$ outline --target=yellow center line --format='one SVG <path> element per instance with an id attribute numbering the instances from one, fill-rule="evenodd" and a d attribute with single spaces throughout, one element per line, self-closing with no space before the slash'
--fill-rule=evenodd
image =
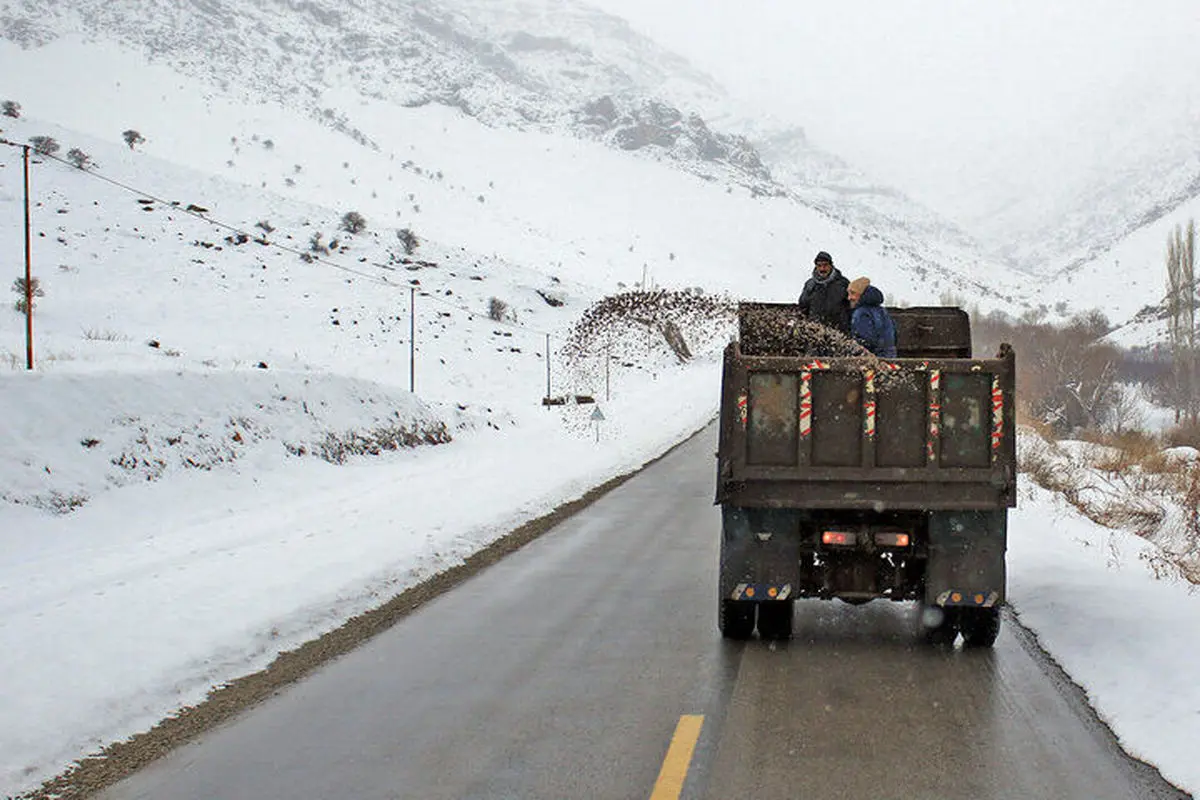
<path id="1" fill-rule="evenodd" d="M 698 740 L 704 719 L 703 715 L 682 715 L 677 726 L 652 793 L 649 800 L 677 800 L 681 794 L 695 746 Z"/>

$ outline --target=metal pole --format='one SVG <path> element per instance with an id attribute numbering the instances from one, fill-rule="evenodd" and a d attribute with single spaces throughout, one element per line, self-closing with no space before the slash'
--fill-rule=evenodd
<path id="1" fill-rule="evenodd" d="M 29 146 L 23 146 L 24 181 L 25 252 L 25 298 L 27 354 L 27 370 L 34 370 L 33 339 L 33 285 L 31 271 L 31 233 L 30 210 L 29 167 Z"/>
<path id="2" fill-rule="evenodd" d="M 545 336 L 546 377 L 546 398 L 550 398 L 551 394 L 551 378 L 550 355 L 550 336 L 547 332 Z"/>
<path id="3" fill-rule="evenodd" d="M 610 374 L 611 352 L 611 344 L 606 347 L 605 364 L 605 381 L 606 390 L 605 395 L 606 401 L 610 401 Z"/>
<path id="4" fill-rule="evenodd" d="M 415 299 L 416 287 L 410 287 L 410 392 L 415 392 Z"/>

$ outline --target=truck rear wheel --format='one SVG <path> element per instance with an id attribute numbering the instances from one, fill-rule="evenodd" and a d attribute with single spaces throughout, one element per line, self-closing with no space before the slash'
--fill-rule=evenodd
<path id="1" fill-rule="evenodd" d="M 755 626 L 755 618 L 756 604 L 750 601 L 742 601 L 722 598 L 719 602 L 718 623 L 720 631 L 725 638 L 740 640 L 748 639 L 752 636 Z"/>
<path id="2" fill-rule="evenodd" d="M 758 626 L 760 635 L 763 639 L 776 640 L 783 640 L 790 639 L 792 634 L 793 622 L 794 600 L 787 600 L 763 602 L 758 607 Z"/>
<path id="3" fill-rule="evenodd" d="M 1001 624 L 1000 609 L 996 606 L 991 608 L 981 608 L 965 609 L 961 627 L 965 645 L 971 647 L 992 647 L 999 634 Z"/>
<path id="4" fill-rule="evenodd" d="M 929 605 L 921 607 L 920 619 L 926 641 L 931 644 L 946 646 L 953 645 L 960 629 L 960 618 L 956 609 Z"/>

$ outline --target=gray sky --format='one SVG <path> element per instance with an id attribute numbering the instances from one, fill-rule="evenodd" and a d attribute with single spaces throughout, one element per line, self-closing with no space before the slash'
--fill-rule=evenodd
<path id="1" fill-rule="evenodd" d="M 954 217 L 979 216 L 1000 194 L 1029 191 L 1048 180 L 1070 180 L 1109 161 L 1130 140 L 1141 140 L 1188 117 L 1200 128 L 1200 0 L 1006 0 L 978 3 L 926 0 L 825 0 L 819 3 L 776 0 L 589 0 L 592 4 L 628 19 L 637 28 L 716 77 L 734 94 L 804 126 L 811 139 Z M 993 190 L 983 200 L 980 184 Z"/>

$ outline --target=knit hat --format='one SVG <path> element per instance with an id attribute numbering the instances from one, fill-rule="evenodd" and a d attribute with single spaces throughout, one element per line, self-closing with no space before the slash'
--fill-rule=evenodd
<path id="1" fill-rule="evenodd" d="M 829 253 L 825 251 L 821 251 L 817 253 L 814 259 L 814 263 L 818 263 L 823 261 L 832 264 L 833 260 Z"/>
<path id="2" fill-rule="evenodd" d="M 859 277 L 849 283 L 848 288 L 848 292 L 852 292 L 856 294 L 861 295 L 870 284 L 869 278 L 865 277 Z"/>

